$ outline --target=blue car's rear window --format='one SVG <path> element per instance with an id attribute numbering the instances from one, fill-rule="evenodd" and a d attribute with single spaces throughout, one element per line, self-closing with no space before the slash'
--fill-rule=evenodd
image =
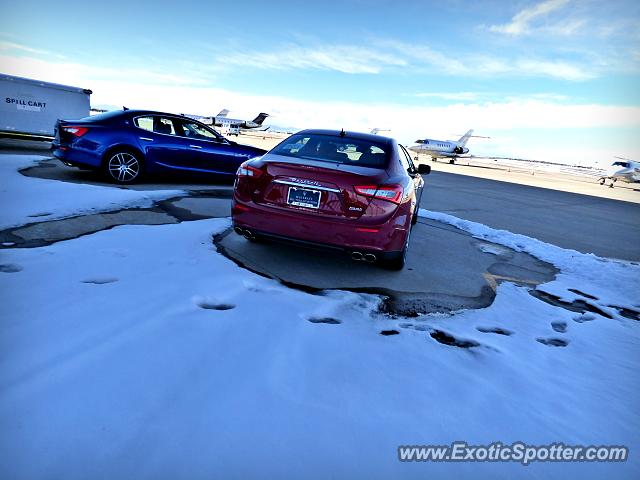
<path id="1" fill-rule="evenodd" d="M 385 168 L 388 163 L 389 153 L 386 145 L 361 139 L 354 139 L 338 135 L 312 134 L 301 133 L 293 135 L 273 149 L 270 153 L 300 158 L 306 158 L 336 163 L 356 165 L 377 168 Z"/>

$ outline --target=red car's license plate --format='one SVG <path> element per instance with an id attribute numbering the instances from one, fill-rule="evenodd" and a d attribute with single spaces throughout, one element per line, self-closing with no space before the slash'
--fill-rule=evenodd
<path id="1" fill-rule="evenodd" d="M 318 209 L 320 204 L 321 192 L 317 190 L 313 190 L 305 188 L 291 187 L 288 189 L 287 203 L 291 205 L 310 208 Z"/>

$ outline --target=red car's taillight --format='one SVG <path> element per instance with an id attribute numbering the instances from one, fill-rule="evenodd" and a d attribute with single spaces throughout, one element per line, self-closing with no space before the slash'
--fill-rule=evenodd
<path id="1" fill-rule="evenodd" d="M 366 196 L 387 200 L 396 203 L 400 203 L 403 195 L 403 187 L 400 185 L 383 185 L 379 186 L 373 185 L 367 185 L 363 186 L 354 186 L 355 191 L 359 194 Z"/>
<path id="2" fill-rule="evenodd" d="M 256 178 L 262 175 L 262 171 L 245 163 L 243 163 L 239 168 L 237 172 L 237 176 L 240 177 L 252 177 Z"/>
<path id="3" fill-rule="evenodd" d="M 87 133 L 89 129 L 85 127 L 75 126 L 66 126 L 62 127 L 62 129 L 67 132 L 77 137 L 80 137 Z"/>

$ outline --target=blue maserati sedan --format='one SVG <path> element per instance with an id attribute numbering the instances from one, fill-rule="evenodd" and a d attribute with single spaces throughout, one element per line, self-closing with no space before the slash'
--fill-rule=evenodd
<path id="1" fill-rule="evenodd" d="M 121 184 L 136 183 L 144 174 L 160 172 L 199 172 L 233 176 L 243 162 L 263 155 L 266 150 L 230 141 L 208 126 L 185 116 L 145 110 L 119 110 L 96 115 L 77 120 L 58 120 L 55 127 L 55 138 L 51 147 L 54 155 L 66 165 L 102 171 L 109 180 Z"/>

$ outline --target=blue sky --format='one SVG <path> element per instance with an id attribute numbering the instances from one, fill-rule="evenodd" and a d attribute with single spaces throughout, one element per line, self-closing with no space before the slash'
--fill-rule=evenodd
<path id="1" fill-rule="evenodd" d="M 93 102 L 206 114 L 229 108 L 235 116 L 254 116 L 259 110 L 272 112 L 274 124 L 302 127 L 329 126 L 359 129 L 388 126 L 401 141 L 410 142 L 417 136 L 448 137 L 471 128 L 494 137 L 491 142 L 476 140 L 475 153 L 561 158 L 595 161 L 615 144 L 614 155 L 640 156 L 640 1 L 548 0 L 544 1 L 418 2 L 387 1 L 303 2 L 64 2 L 64 7 L 50 2 L 21 1 L 6 8 L 0 23 L 0 71 L 92 88 Z"/>

